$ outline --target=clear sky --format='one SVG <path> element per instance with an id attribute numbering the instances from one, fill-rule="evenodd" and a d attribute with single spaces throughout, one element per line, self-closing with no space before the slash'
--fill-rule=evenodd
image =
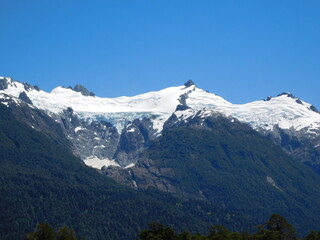
<path id="1" fill-rule="evenodd" d="M 79 82 L 100 97 L 129 96 L 179 85 L 191 79 L 201 88 L 217 94 L 234 103 L 244 103 L 265 98 L 286 91 L 320 108 L 320 1 L 304 0 L 254 0 L 250 1 L 244 0 L 235 1 L 221 0 L 59 0 L 0 0 L 0 76 L 10 76 L 17 80 L 37 85 L 45 91 L 50 91 L 57 86 L 73 86 Z"/>

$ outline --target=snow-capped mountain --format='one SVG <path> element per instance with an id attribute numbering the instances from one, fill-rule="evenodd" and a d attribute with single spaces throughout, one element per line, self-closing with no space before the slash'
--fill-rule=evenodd
<path id="1" fill-rule="evenodd" d="M 66 108 L 72 108 L 75 113 L 82 119 L 100 120 L 104 119 L 116 125 L 119 132 L 121 132 L 123 128 L 121 120 L 130 121 L 147 117 L 156 116 L 155 120 L 153 120 L 153 127 L 161 132 L 164 122 L 175 112 L 177 105 L 185 105 L 190 107 L 196 112 L 203 109 L 218 111 L 226 115 L 232 116 L 243 122 L 249 123 L 254 128 L 260 128 L 271 131 L 276 124 L 281 128 L 286 129 L 292 128 L 296 130 L 300 130 L 307 127 L 311 132 L 320 128 L 320 113 L 310 104 L 300 100 L 289 93 L 284 93 L 264 101 L 257 101 L 245 104 L 233 104 L 214 94 L 203 90 L 197 87 L 191 82 L 181 86 L 168 88 L 155 92 L 151 92 L 131 97 L 103 98 L 92 96 L 86 96 L 70 88 L 58 87 L 54 89 L 49 93 L 43 91 L 36 88 L 26 88 L 26 84 L 14 81 L 10 78 L 1 78 L 1 79 L 6 81 L 8 85 L 6 89 L 2 89 L 1 92 L 17 98 L 25 92 L 28 97 L 34 106 L 49 113 L 61 114 Z"/>
<path id="2" fill-rule="evenodd" d="M 49 93 L 28 84 L 15 81 L 10 78 L 1 77 L 0 82 L 0 97 L 2 103 L 8 105 L 8 99 L 12 100 L 17 104 L 22 101 L 26 103 L 31 107 L 44 111 L 63 127 L 69 140 L 73 143 L 80 157 L 93 166 L 101 167 L 99 160 L 103 160 L 106 164 L 126 166 L 135 163 L 138 153 L 151 141 L 160 136 L 167 120 L 174 114 L 177 120 L 186 121 L 200 112 L 204 119 L 209 112 L 218 112 L 226 116 L 233 117 L 270 137 L 276 142 L 284 146 L 288 152 L 295 152 L 292 146 L 287 146 L 283 139 L 308 140 L 308 146 L 320 150 L 319 140 L 320 132 L 320 115 L 314 106 L 299 99 L 288 93 L 284 93 L 266 100 L 257 101 L 245 104 L 233 104 L 214 94 L 198 88 L 193 82 L 189 81 L 183 85 L 130 97 L 104 98 L 98 97 L 78 84 L 75 88 L 57 87 Z M 313 162 L 320 161 L 317 155 Z"/>

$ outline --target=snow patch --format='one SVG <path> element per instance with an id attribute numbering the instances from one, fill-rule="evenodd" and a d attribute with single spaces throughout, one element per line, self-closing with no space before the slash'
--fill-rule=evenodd
<path id="1" fill-rule="evenodd" d="M 9 103 L 7 102 L 0 102 L 2 104 L 8 107 L 9 107 Z"/>
<path id="2" fill-rule="evenodd" d="M 76 134 L 79 130 L 80 131 L 85 129 L 81 127 L 76 127 L 74 130 Z"/>
<path id="3" fill-rule="evenodd" d="M 135 164 L 133 163 L 128 164 L 126 167 L 123 168 L 126 169 L 131 168 L 135 166 Z"/>
<path id="4" fill-rule="evenodd" d="M 94 149 L 99 148 L 105 148 L 105 145 L 101 145 L 97 146 L 94 146 Z"/>
<path id="5" fill-rule="evenodd" d="M 138 188 L 138 186 L 135 180 L 132 180 L 133 184 L 135 188 Z"/>
<path id="6" fill-rule="evenodd" d="M 132 124 L 128 124 L 130 125 L 127 125 L 126 131 L 130 133 L 136 132 L 135 131 L 135 129 L 133 125 Z"/>
<path id="7" fill-rule="evenodd" d="M 186 109 L 188 110 L 181 111 L 177 111 L 174 113 L 176 117 L 180 120 L 185 120 L 195 115 L 195 111 L 192 109 Z"/>
<path id="8" fill-rule="evenodd" d="M 279 187 L 277 186 L 275 182 L 272 178 L 273 177 L 267 176 L 266 180 L 268 184 L 269 184 L 280 191 L 284 191 Z"/>
<path id="9" fill-rule="evenodd" d="M 120 165 L 113 160 L 107 159 L 99 159 L 98 157 L 94 156 L 89 156 L 91 157 L 87 157 L 84 161 L 84 163 L 88 166 L 98 169 L 100 169 L 105 166 L 105 167 L 112 166 L 120 167 Z"/>

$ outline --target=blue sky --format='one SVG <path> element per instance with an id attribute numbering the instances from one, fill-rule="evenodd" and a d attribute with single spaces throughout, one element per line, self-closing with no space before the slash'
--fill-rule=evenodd
<path id="1" fill-rule="evenodd" d="M 269 0 L 240 1 L 216 0 L 129 0 L 62 0 L 0 0 L 1 11 L 0 18 L 0 76 L 10 76 L 17 80 L 34 84 L 47 91 L 59 85 L 68 86 L 80 83 L 98 95 L 104 97 L 129 96 L 173 86 L 181 85 L 191 78 L 201 88 L 217 94 L 234 103 L 242 103 L 265 98 L 269 95 L 274 96 L 284 91 L 288 91 L 320 108 L 320 1 L 304 0 L 273 1 Z"/>

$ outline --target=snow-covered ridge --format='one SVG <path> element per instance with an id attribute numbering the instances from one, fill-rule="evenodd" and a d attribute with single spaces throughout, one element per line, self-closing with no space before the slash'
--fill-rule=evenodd
<path id="1" fill-rule="evenodd" d="M 35 107 L 44 110 L 49 113 L 59 114 L 68 107 L 72 108 L 77 115 L 84 119 L 95 119 L 109 121 L 118 127 L 120 133 L 123 127 L 122 122 L 130 121 L 136 118 L 140 118 L 155 116 L 154 123 L 154 127 L 160 132 L 166 119 L 172 114 L 179 103 L 179 97 L 190 90 L 184 86 L 168 88 L 157 92 L 151 92 L 131 97 L 104 98 L 88 96 L 84 96 L 80 93 L 68 88 L 60 87 L 55 88 L 49 93 L 40 90 L 32 89 L 26 90 L 23 83 L 13 81 L 11 78 L 1 78 L 8 80 L 7 88 L 0 91 L 16 98 L 18 98 L 21 92 L 25 92 Z"/>
<path id="2" fill-rule="evenodd" d="M 300 130 L 307 127 L 311 129 L 320 129 L 320 115 L 318 112 L 314 111 L 312 105 L 286 94 L 285 94 L 272 98 L 268 101 L 256 101 L 245 104 L 227 104 L 214 101 L 209 98 L 203 99 L 202 104 L 198 104 L 197 96 L 191 95 L 187 101 L 188 106 L 189 106 L 195 110 L 198 110 L 202 107 L 220 112 L 228 116 L 234 117 L 243 122 L 248 123 L 254 128 L 262 128 L 268 130 L 272 130 L 275 125 L 277 125 L 283 129 L 288 129 L 292 128 L 296 130 Z"/>
<path id="3" fill-rule="evenodd" d="M 151 92 L 130 97 L 104 98 L 89 96 L 84 96 L 80 93 L 68 88 L 60 87 L 53 89 L 50 93 L 34 88 L 26 88 L 24 84 L 14 81 L 10 78 L 2 78 L 0 80 L 7 82 L 7 88 L 3 89 L 0 82 L 0 93 L 5 93 L 14 97 L 18 98 L 21 92 L 25 92 L 28 97 L 32 102 L 33 106 L 51 113 L 59 114 L 66 108 L 71 107 L 78 116 L 83 119 L 102 120 L 108 121 L 117 127 L 120 133 L 126 123 L 137 118 L 151 118 L 153 122 L 153 126 L 160 133 L 163 127 L 164 122 L 174 113 L 178 105 L 186 105 L 192 109 L 189 113 L 196 112 L 203 109 L 213 110 L 238 119 L 243 122 L 248 123 L 254 128 L 260 128 L 271 131 L 276 124 L 281 128 L 299 130 L 307 127 L 312 133 L 312 130 L 320 130 L 320 114 L 315 111 L 314 107 L 310 104 L 300 100 L 287 93 L 282 94 L 272 98 L 268 98 L 268 101 L 256 101 L 245 104 L 233 104 L 225 100 L 221 97 L 198 88 L 191 81 L 181 86 L 171 87 L 158 91 Z"/>

